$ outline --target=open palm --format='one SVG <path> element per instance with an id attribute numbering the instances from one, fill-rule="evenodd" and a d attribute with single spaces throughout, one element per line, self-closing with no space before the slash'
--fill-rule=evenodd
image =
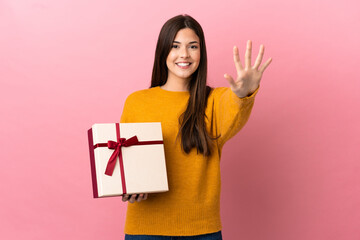
<path id="1" fill-rule="evenodd" d="M 255 91 L 259 86 L 263 73 L 270 63 L 271 63 L 272 59 L 270 58 L 259 68 L 260 64 L 261 64 L 264 53 L 264 46 L 262 45 L 260 46 L 260 50 L 255 62 L 254 66 L 251 66 L 251 60 L 252 44 L 251 40 L 248 40 L 247 45 L 245 56 L 245 66 L 242 66 L 239 55 L 239 50 L 235 45 L 233 49 L 233 54 L 235 66 L 237 71 L 237 77 L 235 80 L 228 74 L 223 75 L 228 81 L 230 85 L 231 90 L 240 98 L 245 97 L 249 95 Z"/>

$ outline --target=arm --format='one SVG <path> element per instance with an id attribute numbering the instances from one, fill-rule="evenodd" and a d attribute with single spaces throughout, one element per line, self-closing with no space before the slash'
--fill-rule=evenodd
<path id="1" fill-rule="evenodd" d="M 132 94 L 130 94 L 126 99 L 124 103 L 124 105 L 122 113 L 120 120 L 120 123 L 127 123 L 132 121 L 131 119 L 132 113 L 133 115 L 132 111 L 134 108 L 132 106 Z"/>
<path id="2" fill-rule="evenodd" d="M 217 133 L 222 134 L 218 140 L 218 144 L 220 149 L 222 148 L 224 144 L 241 130 L 249 119 L 254 103 L 255 97 L 259 90 L 259 87 L 252 93 L 248 96 L 240 98 L 229 88 L 222 88 L 224 87 L 218 89 L 214 97 L 215 105 L 215 113 Z"/>
<path id="3" fill-rule="evenodd" d="M 260 67 L 264 52 L 264 46 L 260 45 L 260 50 L 255 62 L 254 66 L 251 66 L 251 54 L 252 44 L 250 40 L 247 43 L 247 47 L 245 55 L 245 66 L 242 66 L 239 55 L 239 50 L 235 45 L 233 49 L 233 57 L 237 73 L 237 78 L 234 80 L 229 74 L 225 74 L 224 76 L 230 84 L 229 88 L 221 89 L 220 96 L 215 96 L 215 108 L 216 122 L 218 133 L 223 134 L 218 140 L 219 147 L 221 148 L 225 142 L 235 135 L 246 123 L 249 118 L 254 103 L 254 99 L 259 89 L 262 76 L 263 73 L 272 60 L 271 57 Z"/>

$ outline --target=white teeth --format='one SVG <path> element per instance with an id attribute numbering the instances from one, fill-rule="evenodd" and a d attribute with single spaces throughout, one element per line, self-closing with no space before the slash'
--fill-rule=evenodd
<path id="1" fill-rule="evenodd" d="M 176 63 L 177 65 L 182 66 L 187 66 L 191 64 L 189 63 Z"/>

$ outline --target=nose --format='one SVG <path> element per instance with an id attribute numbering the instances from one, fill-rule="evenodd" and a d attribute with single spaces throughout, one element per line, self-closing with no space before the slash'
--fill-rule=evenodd
<path id="1" fill-rule="evenodd" d="M 185 58 L 189 57 L 189 53 L 187 48 L 185 47 L 183 48 L 182 49 L 180 53 L 180 56 L 184 58 Z"/>

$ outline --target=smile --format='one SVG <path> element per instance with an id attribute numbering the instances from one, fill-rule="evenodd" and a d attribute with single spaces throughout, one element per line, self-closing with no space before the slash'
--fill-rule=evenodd
<path id="1" fill-rule="evenodd" d="M 188 67 L 192 64 L 190 63 L 176 63 L 177 66 L 183 69 L 185 69 L 190 68 Z"/>

